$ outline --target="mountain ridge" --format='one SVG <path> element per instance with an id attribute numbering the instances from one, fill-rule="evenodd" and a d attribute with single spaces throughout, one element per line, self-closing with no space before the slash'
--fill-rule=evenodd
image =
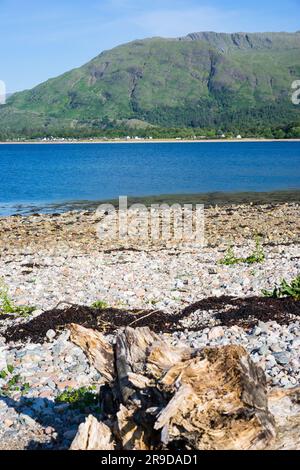
<path id="1" fill-rule="evenodd" d="M 218 33 L 207 31 L 193 33 L 177 38 L 156 38 L 138 39 L 103 52 L 82 66 L 50 79 L 34 88 L 13 94 L 0 110 L 0 133 L 23 135 L 31 130 L 38 135 L 57 132 L 62 129 L 67 133 L 84 131 L 93 133 L 109 128 L 120 127 L 130 121 L 144 122 L 145 126 L 174 127 L 221 128 L 227 130 L 235 127 L 252 126 L 281 126 L 300 121 L 300 109 L 291 103 L 291 83 L 300 77 L 300 32 L 292 33 Z"/>

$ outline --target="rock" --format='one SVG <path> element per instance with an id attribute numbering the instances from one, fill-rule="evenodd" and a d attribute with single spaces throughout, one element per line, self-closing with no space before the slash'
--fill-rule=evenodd
<path id="1" fill-rule="evenodd" d="M 56 332 L 53 330 L 48 330 L 46 334 L 46 336 L 50 342 L 52 342 L 56 336 Z"/>
<path id="2" fill-rule="evenodd" d="M 14 425 L 14 421 L 10 419 L 5 419 L 4 422 L 4 426 L 8 428 L 12 427 Z"/>
<path id="3" fill-rule="evenodd" d="M 45 398 L 51 400 L 53 397 L 53 391 L 52 389 L 46 390 L 48 389 L 44 390 L 46 389 L 42 390 L 39 394 L 40 399 L 41 398 Z"/>
<path id="4" fill-rule="evenodd" d="M 0 347 L 0 371 L 1 371 L 5 369 L 6 369 L 7 365 L 6 358 L 6 354 L 5 349 Z"/>
<path id="5" fill-rule="evenodd" d="M 274 343 L 270 345 L 270 348 L 273 353 L 281 353 L 282 351 L 282 347 L 279 346 L 278 343 Z"/>
<path id="6" fill-rule="evenodd" d="M 280 384 L 285 387 L 289 386 L 290 384 L 290 382 L 288 378 L 286 377 L 284 377 L 280 379 Z"/>
<path id="7" fill-rule="evenodd" d="M 61 341 L 64 342 L 69 340 L 70 338 L 70 331 L 68 330 L 64 330 L 66 331 L 63 331 L 57 339 L 57 341 Z"/>
<path id="8" fill-rule="evenodd" d="M 145 289 L 140 288 L 135 291 L 137 297 L 144 297 L 146 293 Z"/>
<path id="9" fill-rule="evenodd" d="M 55 390 L 56 388 L 56 383 L 52 380 L 51 379 L 47 381 L 47 385 L 50 389 Z"/>
<path id="10" fill-rule="evenodd" d="M 49 426 L 45 429 L 45 434 L 48 435 L 50 435 L 54 433 L 55 429 Z"/>
<path id="11" fill-rule="evenodd" d="M 78 388 L 78 384 L 75 378 L 67 381 L 57 383 L 57 388 L 60 390 L 70 389 L 74 389 Z"/>
<path id="12" fill-rule="evenodd" d="M 54 355 L 59 357 L 60 359 L 61 354 L 69 347 L 69 343 L 67 341 L 63 340 L 58 340 L 54 343 L 52 351 Z"/>
<path id="13" fill-rule="evenodd" d="M 73 357 L 71 355 L 67 355 L 65 358 L 65 362 L 69 364 L 72 364 L 74 361 Z"/>
<path id="14" fill-rule="evenodd" d="M 265 356 L 263 355 L 267 355 L 271 352 L 270 351 L 267 345 L 264 345 L 260 347 L 259 350 L 259 354 Z"/>
<path id="15" fill-rule="evenodd" d="M 224 329 L 221 327 L 213 327 L 208 334 L 208 339 L 211 341 L 216 340 L 223 337 L 225 333 L 224 334 Z"/>
<path id="16" fill-rule="evenodd" d="M 217 273 L 217 269 L 213 267 L 209 267 L 208 269 L 208 273 L 211 275 L 216 275 Z"/>
<path id="17" fill-rule="evenodd" d="M 298 339 L 294 339 L 292 342 L 292 348 L 294 348 L 299 349 L 300 347 L 300 338 L 296 338 Z"/>
<path id="18" fill-rule="evenodd" d="M 31 427 L 35 427 L 37 423 L 36 422 L 36 421 L 29 416 L 28 416 L 24 414 L 23 414 L 19 416 L 21 417 L 20 418 L 21 422 L 25 423 L 27 427 L 28 426 Z"/>
<path id="19" fill-rule="evenodd" d="M 233 334 L 238 335 L 240 335 L 243 331 L 239 326 L 235 325 L 231 327 L 230 330 Z"/>
<path id="20" fill-rule="evenodd" d="M 257 326 L 257 327 L 254 328 L 253 335 L 258 336 L 262 333 L 262 329 L 261 328 Z"/>
<path id="21" fill-rule="evenodd" d="M 274 355 L 269 354 L 266 358 L 268 367 L 270 369 L 272 369 L 272 367 L 276 366 L 277 363 L 275 358 Z"/>
<path id="22" fill-rule="evenodd" d="M 258 328 L 260 328 L 262 334 L 263 333 L 269 333 L 270 329 L 270 327 L 267 323 L 260 321 L 258 323 Z"/>
<path id="23" fill-rule="evenodd" d="M 273 355 L 275 358 L 277 363 L 281 365 L 285 365 L 289 364 L 290 360 L 290 357 L 288 353 L 283 352 L 279 352 L 277 353 L 273 353 Z"/>

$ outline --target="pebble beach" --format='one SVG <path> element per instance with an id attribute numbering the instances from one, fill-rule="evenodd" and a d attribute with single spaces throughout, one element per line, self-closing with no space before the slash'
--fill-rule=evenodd
<path id="1" fill-rule="evenodd" d="M 299 235 L 300 231 L 300 206 L 296 203 L 257 205 L 246 204 L 205 208 L 205 242 L 203 247 L 191 242 L 135 240 L 100 240 L 97 236 L 97 224 L 104 223 L 96 212 L 90 211 L 0 218 L 0 280 L 16 306 L 34 306 L 35 310 L 28 316 L 0 315 L 0 449 L 67 449 L 75 435 L 79 424 L 85 420 L 88 410 L 76 410 L 68 403 L 60 403 L 57 399 L 65 390 L 92 387 L 96 394 L 103 382 L 98 372 L 90 365 L 82 350 L 70 342 L 68 329 L 60 330 L 50 329 L 42 341 L 37 343 L 28 338 L 23 341 L 12 342 L 5 332 L 12 326 L 21 326 L 51 309 L 64 308 L 63 303 L 89 306 L 100 301 L 107 306 L 124 310 L 158 310 L 174 314 L 203 299 L 225 296 L 244 299 L 262 295 L 262 290 L 271 290 L 284 279 L 291 281 L 299 275 L 300 269 Z M 287 321 L 277 322 L 271 317 L 266 321 L 259 320 L 248 328 L 220 323 L 212 311 L 195 310 L 181 321 L 181 329 L 171 333 L 161 332 L 165 339 L 175 345 L 183 342 L 194 348 L 232 344 L 240 344 L 245 347 L 254 361 L 265 370 L 269 387 L 294 387 L 300 384 L 300 320 L 298 315 L 290 315 Z M 225 265 L 221 262 L 231 246 L 238 258 L 248 257 L 255 249 L 255 237 L 259 237 L 265 257 L 262 263 Z M 114 342 L 114 335 L 109 335 L 110 341 Z M 190 329 L 196 323 L 200 328 Z"/>

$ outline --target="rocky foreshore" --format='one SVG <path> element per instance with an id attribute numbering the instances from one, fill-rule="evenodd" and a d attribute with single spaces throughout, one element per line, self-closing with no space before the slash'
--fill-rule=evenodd
<path id="1" fill-rule="evenodd" d="M 26 318 L 11 314 L 0 315 L 0 449 L 53 448 L 68 448 L 76 433 L 78 426 L 89 412 L 89 403 L 79 409 L 58 399 L 65 390 L 93 387 L 95 394 L 103 382 L 101 375 L 89 364 L 84 352 L 70 341 L 67 328 L 49 329 L 42 341 L 23 340 L 14 343 L 6 335 L 7 329 L 15 325 L 21 326 L 46 311 L 52 311 L 60 302 L 89 306 L 100 301 L 102 306 L 131 311 L 162 311 L 172 315 L 203 299 L 224 296 L 243 299 L 262 295 L 262 289 L 271 290 L 284 279 L 290 281 L 298 276 L 300 271 L 299 235 L 300 231 L 300 208 L 298 204 L 271 204 L 263 206 L 246 205 L 209 208 L 205 210 L 205 247 L 190 243 L 132 241 L 102 241 L 97 238 L 96 227 L 99 222 L 99 214 L 87 212 L 0 218 L 0 277 L 15 305 L 35 306 L 36 310 Z M 180 331 L 160 332 L 167 340 L 175 344 L 182 342 L 196 348 L 240 343 L 249 352 L 253 361 L 265 370 L 269 387 L 293 387 L 300 384 L 300 334 L 298 310 L 277 322 L 270 316 L 245 325 L 227 324 L 217 320 L 211 310 L 195 309 L 181 321 Z M 249 256 L 255 249 L 255 236 L 259 236 L 266 259 L 261 263 L 224 265 L 220 263 L 231 244 L 238 258 Z M 67 305 L 61 304 L 58 308 L 64 309 Z M 110 341 L 114 341 L 114 335 L 109 335 Z M 148 321 L 151 327 L 151 313 Z"/>

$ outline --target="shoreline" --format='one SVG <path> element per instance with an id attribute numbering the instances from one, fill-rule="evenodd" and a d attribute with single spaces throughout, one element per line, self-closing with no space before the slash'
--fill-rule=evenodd
<path id="1" fill-rule="evenodd" d="M 171 205 L 176 204 L 203 204 L 208 207 L 238 205 L 242 204 L 251 205 L 277 204 L 292 203 L 300 203 L 300 189 L 290 189 L 286 190 L 262 191 L 242 191 L 226 192 L 220 191 L 200 193 L 182 194 L 166 194 L 142 196 L 128 196 L 128 207 L 134 204 L 143 204 L 148 207 L 154 204 L 167 204 Z M 39 213 L 42 215 L 49 215 L 57 213 L 61 214 L 74 211 L 78 212 L 85 211 L 94 212 L 101 204 L 110 204 L 117 208 L 119 203 L 118 197 L 109 199 L 91 200 L 73 200 L 60 202 L 46 203 L 0 203 L 0 220 L 4 218 L 20 216 L 30 216 L 35 213 Z M 6 208 L 8 212 L 11 208 L 11 214 L 5 214 L 1 215 L 1 210 Z"/>
<path id="2" fill-rule="evenodd" d="M 109 229 L 112 219 L 107 213 L 105 217 L 97 212 L 95 206 L 94 210 L 70 210 L 65 212 L 41 213 L 35 212 L 25 216 L 8 216 L 0 218 L 0 249 L 7 251 L 11 250 L 15 251 L 22 247 L 33 248 L 34 252 L 40 248 L 48 250 L 51 246 L 56 250 L 62 249 L 66 253 L 73 249 L 87 253 L 100 250 L 126 248 L 131 247 L 135 249 L 147 247 L 156 250 L 158 246 L 181 246 L 186 243 L 184 239 L 178 240 L 171 238 L 170 240 L 148 237 L 134 238 L 126 237 L 109 237 L 99 238 L 97 230 L 100 222 L 104 229 Z M 209 206 L 204 206 L 205 224 L 205 240 L 210 246 L 214 246 L 224 250 L 232 243 L 239 245 L 252 242 L 259 233 L 262 243 L 290 244 L 299 243 L 300 223 L 299 213 L 300 209 L 300 202 L 276 202 L 261 204 L 246 203 Z M 135 219 L 135 212 L 128 211 L 128 222 L 129 226 Z M 118 215 L 118 209 L 114 214 Z M 186 242 L 190 243 L 190 239 Z"/>
<path id="3" fill-rule="evenodd" d="M 158 143 L 263 143 L 286 142 L 300 142 L 300 139 L 270 139 L 248 138 L 243 138 L 241 139 L 194 139 L 179 139 L 181 140 L 173 139 L 141 139 L 137 140 L 133 139 L 129 140 L 122 139 L 118 140 L 104 140 L 98 139 L 88 140 L 76 140 L 72 141 L 64 140 L 59 139 L 55 141 L 40 141 L 36 140 L 30 141 L 9 141 L 5 142 L 0 140 L 0 145 L 28 145 L 32 144 L 37 145 L 70 144 L 138 144 L 145 143 L 149 144 Z"/>

